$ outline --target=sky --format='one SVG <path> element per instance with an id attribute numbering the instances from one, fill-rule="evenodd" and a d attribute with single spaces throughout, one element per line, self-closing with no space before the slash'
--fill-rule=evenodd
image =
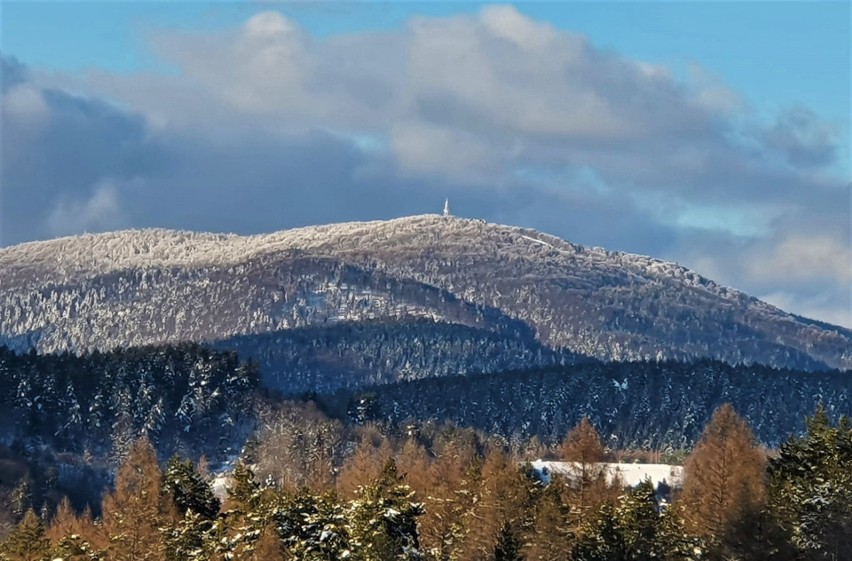
<path id="1" fill-rule="evenodd" d="M 419 2 L 7 2 L 0 3 L 0 60 L 3 69 L 0 129 L 0 246 L 72 234 L 128 228 L 161 227 L 249 234 L 338 221 L 382 219 L 440 211 L 446 196 L 458 215 L 535 228 L 575 242 L 672 260 L 794 313 L 852 328 L 852 196 L 850 192 L 850 3 L 846 2 L 525 2 L 513 4 Z"/>

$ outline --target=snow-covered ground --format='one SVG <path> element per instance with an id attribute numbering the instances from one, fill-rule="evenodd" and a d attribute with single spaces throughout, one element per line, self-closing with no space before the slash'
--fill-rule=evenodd
<path id="1" fill-rule="evenodd" d="M 675 488 L 682 487 L 684 479 L 683 466 L 663 464 L 613 463 L 601 463 L 594 466 L 606 468 L 608 479 L 611 483 L 618 476 L 625 487 L 633 487 L 649 478 L 656 489 L 663 481 L 669 486 Z M 557 474 L 569 479 L 576 477 L 580 469 L 580 464 L 575 462 L 569 462 L 537 460 L 531 464 L 543 481 L 549 482 L 551 474 Z"/>

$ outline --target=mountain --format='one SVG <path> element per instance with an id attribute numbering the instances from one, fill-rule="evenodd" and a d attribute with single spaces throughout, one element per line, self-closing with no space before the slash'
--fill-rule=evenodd
<path id="1" fill-rule="evenodd" d="M 537 231 L 462 218 L 425 215 L 393 220 L 309 227 L 256 236 L 225 235 L 165 230 L 136 230 L 63 238 L 0 249 L 0 342 L 18 350 L 34 347 L 40 351 L 107 349 L 111 347 L 187 341 L 213 342 L 307 327 L 333 327 L 342 322 L 419 320 L 460 325 L 557 351 L 616 361 L 711 358 L 730 363 L 758 363 L 778 367 L 813 369 L 852 367 L 852 331 L 792 315 L 741 292 L 721 286 L 681 266 L 648 257 L 580 246 Z"/>

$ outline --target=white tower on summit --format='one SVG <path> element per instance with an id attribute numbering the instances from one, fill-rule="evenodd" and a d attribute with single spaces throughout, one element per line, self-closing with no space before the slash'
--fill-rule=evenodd
<path id="1" fill-rule="evenodd" d="M 443 216 L 445 217 L 449 217 L 450 215 L 450 211 L 448 198 L 446 198 L 445 201 L 443 212 Z"/>

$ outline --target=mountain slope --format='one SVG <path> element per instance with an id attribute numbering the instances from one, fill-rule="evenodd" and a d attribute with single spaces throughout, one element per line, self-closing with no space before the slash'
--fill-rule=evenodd
<path id="1" fill-rule="evenodd" d="M 187 340 L 214 340 L 304 326 L 375 319 L 423 318 L 465 325 L 520 337 L 535 336 L 542 344 L 608 360 L 711 357 L 731 363 L 752 362 L 797 368 L 852 367 L 852 331 L 796 317 L 740 292 L 720 286 L 681 266 L 647 257 L 582 247 L 536 231 L 459 218 L 425 215 L 380 222 L 350 223 L 296 229 L 259 236 L 216 235 L 164 230 L 127 231 L 30 243 L 0 250 L 0 340 L 20 349 L 32 345 L 41 350 L 84 349 Z"/>
<path id="2" fill-rule="evenodd" d="M 508 335 L 461 325 L 425 320 L 343 322 L 331 325 L 281 330 L 262 334 L 243 335 L 213 343 L 217 349 L 236 351 L 241 358 L 257 361 L 265 386 L 291 394 L 308 392 L 329 393 L 342 388 L 358 388 L 367 385 L 454 375 L 464 375 L 586 362 L 568 352 L 557 352 L 542 345 L 530 337 Z"/>

